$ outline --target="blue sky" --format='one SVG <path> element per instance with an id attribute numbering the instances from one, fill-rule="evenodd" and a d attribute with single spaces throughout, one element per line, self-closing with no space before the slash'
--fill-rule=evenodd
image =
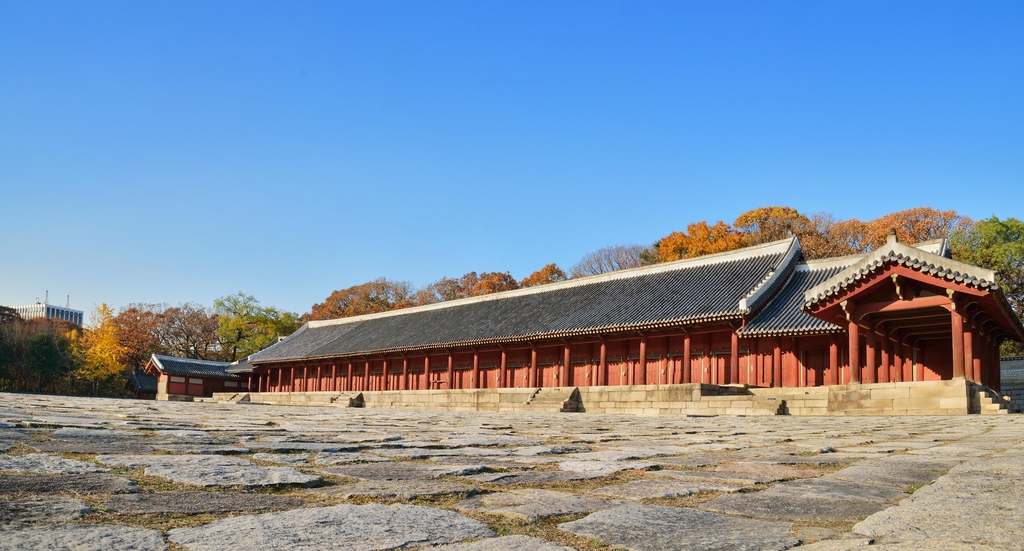
<path id="1" fill-rule="evenodd" d="M 26 304 L 50 290 L 51 300 L 89 311 L 97 303 L 213 301 L 218 296 L 244 290 L 267 304 L 303 313 L 335 290 L 382 276 L 422 284 L 471 271 L 508 271 L 520 278 L 551 261 L 567 268 L 588 252 L 608 245 L 649 242 L 700 219 L 730 221 L 749 208 L 777 204 L 865 219 L 922 204 L 978 217 L 1021 217 L 1024 176 L 1024 3 L 862 2 L 226 2 L 0 2 L 0 304 Z"/>

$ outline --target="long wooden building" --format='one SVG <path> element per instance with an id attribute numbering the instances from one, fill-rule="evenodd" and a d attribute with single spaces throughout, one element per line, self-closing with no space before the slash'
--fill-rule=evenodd
<path id="1" fill-rule="evenodd" d="M 945 239 L 909 246 L 893 238 L 870 254 L 811 261 L 804 260 L 797 237 L 729 252 L 523 289 L 364 316 L 308 323 L 292 336 L 248 359 L 254 368 L 248 390 L 261 393 L 331 392 L 662 385 L 696 383 L 758 387 L 811 387 L 857 383 L 935 381 L 963 378 L 999 390 L 998 346 L 1004 339 L 1024 340 L 1024 328 L 1012 312 L 991 271 L 952 260 Z"/>

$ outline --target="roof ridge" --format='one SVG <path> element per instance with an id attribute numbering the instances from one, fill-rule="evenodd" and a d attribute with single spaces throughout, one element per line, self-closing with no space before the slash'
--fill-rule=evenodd
<path id="1" fill-rule="evenodd" d="M 998 288 L 994 271 L 947 258 L 891 239 L 884 245 L 855 262 L 838 274 L 805 292 L 804 297 L 805 306 L 818 302 L 836 293 L 848 284 L 858 280 L 882 264 L 890 262 L 902 263 L 909 260 L 921 265 L 930 265 L 925 269 L 941 279 L 962 279 L 964 283 L 982 288 Z"/>
<path id="2" fill-rule="evenodd" d="M 448 308 L 469 304 L 502 299 L 509 297 L 543 293 L 568 288 L 677 270 L 700 266 L 719 264 L 737 260 L 759 257 L 790 250 L 797 237 L 790 237 L 785 239 L 714 254 L 616 271 L 553 283 L 465 298 L 446 301 L 385 312 L 325 320 L 309 321 L 306 325 L 312 328 L 347 324 L 417 312 Z"/>

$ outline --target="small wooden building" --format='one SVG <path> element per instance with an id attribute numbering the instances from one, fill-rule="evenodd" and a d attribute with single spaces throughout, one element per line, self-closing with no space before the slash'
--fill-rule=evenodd
<path id="1" fill-rule="evenodd" d="M 155 399 L 157 392 L 157 377 L 141 371 L 132 371 L 129 375 L 126 382 L 125 389 L 138 399 Z"/>
<path id="2" fill-rule="evenodd" d="M 223 362 L 185 358 L 154 354 L 146 366 L 145 372 L 156 378 L 156 400 L 190 400 L 196 397 L 210 397 L 215 392 L 224 392 L 245 391 L 245 379 L 227 371 L 232 364 L 228 362 Z"/>
<path id="3" fill-rule="evenodd" d="M 999 390 L 998 346 L 1004 339 L 1024 340 L 1024 328 L 1011 310 L 991 271 L 952 260 L 945 239 L 910 246 L 891 240 L 870 254 L 810 261 L 804 259 L 796 237 L 739 250 L 512 291 L 377 314 L 308 323 L 286 340 L 250 357 L 253 392 L 295 392 L 564 387 L 703 383 L 760 387 L 810 387 L 853 383 L 935 381 L 963 378 Z"/>

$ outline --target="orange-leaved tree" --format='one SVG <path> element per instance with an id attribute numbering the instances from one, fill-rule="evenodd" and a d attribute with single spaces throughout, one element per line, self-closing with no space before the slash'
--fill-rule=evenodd
<path id="1" fill-rule="evenodd" d="M 928 207 L 918 207 L 901 211 L 894 212 L 881 217 L 867 224 L 866 245 L 868 249 L 873 249 L 884 244 L 890 232 L 895 231 L 898 241 L 910 244 L 948 236 L 958 230 L 970 227 L 974 223 L 969 217 L 961 216 L 954 210 L 938 210 Z"/>
<path id="2" fill-rule="evenodd" d="M 532 273 L 519 282 L 522 287 L 527 287 L 562 281 L 567 279 L 565 272 L 558 267 L 555 263 L 551 263 Z"/>
<path id="3" fill-rule="evenodd" d="M 689 224 L 686 232 L 673 232 L 657 242 L 658 256 L 659 262 L 663 262 L 696 257 L 740 248 L 746 245 L 746 238 L 743 234 L 721 221 L 716 222 L 713 226 L 701 220 L 700 222 Z"/>

